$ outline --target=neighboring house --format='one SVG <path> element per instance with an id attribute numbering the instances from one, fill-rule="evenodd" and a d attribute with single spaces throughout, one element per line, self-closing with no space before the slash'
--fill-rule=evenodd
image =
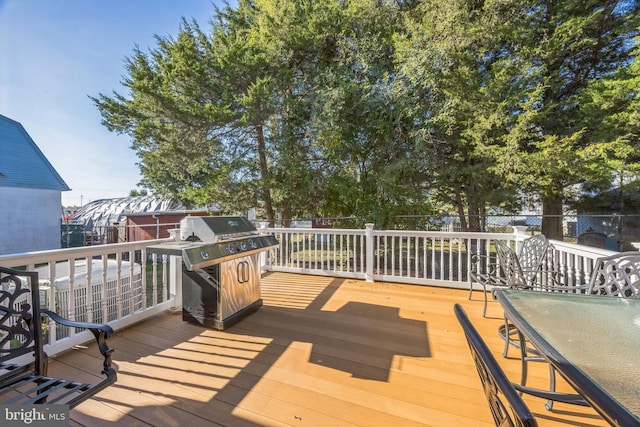
<path id="1" fill-rule="evenodd" d="M 200 215 L 215 214 L 215 212 L 205 210 L 187 211 L 182 204 L 172 199 L 153 196 L 133 196 L 129 197 L 97 200 L 89 203 L 77 210 L 73 218 L 73 224 L 81 224 L 87 234 L 84 244 L 99 244 L 146 240 L 169 237 L 169 229 L 177 228 L 181 219 L 188 215 Z"/>
<path id="2" fill-rule="evenodd" d="M 588 238 L 595 237 L 603 241 L 600 245 L 594 244 L 592 246 L 600 246 L 613 250 L 636 250 L 632 243 L 640 241 L 640 194 L 637 189 L 638 181 L 625 186 L 584 198 L 582 205 L 578 208 L 577 225 L 577 231 L 578 237 L 584 236 Z"/>
<path id="3" fill-rule="evenodd" d="M 133 242 L 134 241 L 149 240 L 163 238 L 169 238 L 170 234 L 169 230 L 179 228 L 180 221 L 187 216 L 206 216 L 211 214 L 209 211 L 195 210 L 193 211 L 177 211 L 150 213 L 149 212 L 141 213 L 128 213 L 126 219 L 127 241 Z"/>
<path id="4" fill-rule="evenodd" d="M 61 248 L 60 247 L 61 192 L 71 190 L 39 149 L 21 124 L 0 114 L 0 255 Z"/>

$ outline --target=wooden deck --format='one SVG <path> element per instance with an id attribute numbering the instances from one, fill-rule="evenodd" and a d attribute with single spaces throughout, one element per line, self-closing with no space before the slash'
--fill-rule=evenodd
<path id="1" fill-rule="evenodd" d="M 182 322 L 180 315 L 163 314 L 117 333 L 110 341 L 119 375 L 117 383 L 71 411 L 71 425 L 78 426 L 324 426 L 492 426 L 493 422 L 461 330 L 453 314 L 453 303 L 461 302 L 511 378 L 519 379 L 519 361 L 501 357 L 503 343 L 495 332 L 502 319 L 501 307 L 495 302 L 489 303 L 488 318 L 481 318 L 482 302 L 479 294 L 469 302 L 466 291 L 449 289 L 277 273 L 271 273 L 263 279 L 264 306 L 226 331 L 217 331 Z M 591 409 L 557 404 L 552 412 L 545 410 L 541 400 L 526 397 L 541 426 L 605 426 L 605 422 Z M 91 347 L 73 350 L 51 361 L 49 372 L 87 379 L 100 361 L 95 357 L 97 350 Z M 533 364 L 530 384 L 545 386 L 549 370 L 542 364 Z"/>

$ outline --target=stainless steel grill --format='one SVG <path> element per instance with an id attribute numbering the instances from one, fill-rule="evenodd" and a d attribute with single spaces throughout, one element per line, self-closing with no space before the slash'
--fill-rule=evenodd
<path id="1" fill-rule="evenodd" d="M 277 239 L 272 234 L 260 234 L 252 224 L 244 217 L 218 217 L 214 216 L 198 217 L 185 217 L 180 223 L 179 240 L 149 247 L 149 253 L 177 255 L 182 257 L 182 278 L 183 320 L 222 330 L 256 310 L 262 305 L 258 254 L 278 245 Z"/>

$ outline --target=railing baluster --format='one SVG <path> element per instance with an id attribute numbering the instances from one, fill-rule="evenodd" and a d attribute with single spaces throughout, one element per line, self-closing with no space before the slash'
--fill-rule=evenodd
<path id="1" fill-rule="evenodd" d="M 367 263 L 369 262 L 373 262 L 373 259 L 369 260 L 367 257 L 366 244 L 367 244 L 365 236 L 360 235 L 359 237 L 358 235 L 360 242 L 360 268 L 358 272 L 362 273 L 366 272 L 367 268 Z M 369 243 L 373 244 L 373 242 Z"/>
<path id="2" fill-rule="evenodd" d="M 116 274 L 115 289 L 116 293 L 115 306 L 115 319 L 125 315 L 124 309 L 122 275 L 122 253 L 118 252 L 116 255 Z M 109 286 L 109 281 L 107 281 L 107 286 Z M 108 276 L 108 270 L 107 272 L 107 278 Z"/>
<path id="3" fill-rule="evenodd" d="M 432 274 L 431 278 L 435 280 L 438 279 L 438 267 L 439 265 L 437 260 L 438 254 L 438 246 L 439 238 L 434 237 L 432 240 L 431 252 L 430 257 L 431 258 Z"/>
<path id="4" fill-rule="evenodd" d="M 445 279 L 449 278 L 450 279 L 453 274 L 454 269 L 453 268 L 453 243 L 449 237 L 446 241 L 447 241 L 449 258 L 449 270 L 446 270 L 450 273 L 442 278 Z"/>
<path id="5" fill-rule="evenodd" d="M 155 306 L 158 301 L 157 289 L 158 285 L 157 281 L 158 271 L 157 267 L 158 259 L 158 254 L 153 252 L 152 257 L 152 290 L 151 288 L 152 294 L 152 305 Z M 143 286 L 143 292 L 145 296 L 143 300 L 145 304 L 145 308 L 147 308 L 146 305 L 147 298 L 146 297 L 146 286 Z"/>
<path id="6" fill-rule="evenodd" d="M 168 288 L 168 256 L 166 255 L 162 255 L 162 300 L 165 301 L 167 300 L 169 295 Z M 177 272 L 174 274 L 181 274 L 181 272 Z"/>
<path id="7" fill-rule="evenodd" d="M 345 251 L 343 255 L 345 259 L 344 260 L 345 265 L 346 267 L 345 271 L 351 271 L 352 267 L 352 261 L 353 251 L 351 235 L 345 234 L 347 235 L 343 235 L 343 237 L 345 241 Z"/>
<path id="8" fill-rule="evenodd" d="M 337 255 L 338 249 L 338 241 L 339 239 L 341 243 L 342 241 L 342 236 L 338 236 L 341 238 L 337 239 L 336 240 L 336 236 L 332 234 L 333 235 L 330 235 L 331 246 L 333 249 L 333 270 L 338 270 L 338 264 L 338 260 L 342 258 L 342 246 L 340 246 L 340 254 L 339 258 Z M 342 263 L 339 268 L 341 271 L 342 269 Z"/>
<path id="9" fill-rule="evenodd" d="M 421 267 L 423 274 L 422 272 L 422 277 L 423 279 L 427 279 L 428 272 L 427 265 L 427 255 L 428 241 L 428 237 L 424 236 L 422 239 L 422 263 Z"/>
<path id="10" fill-rule="evenodd" d="M 103 267 L 102 270 L 101 299 L 102 303 L 102 322 L 107 322 L 114 319 L 109 319 L 108 313 L 110 301 L 108 295 L 108 260 L 107 255 L 103 255 L 102 258 Z"/>

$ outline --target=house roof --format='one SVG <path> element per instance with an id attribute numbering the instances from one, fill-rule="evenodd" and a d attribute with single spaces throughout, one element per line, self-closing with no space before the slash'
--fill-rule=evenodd
<path id="1" fill-rule="evenodd" d="M 123 198 L 103 199 L 92 201 L 78 209 L 73 217 L 73 221 L 81 222 L 85 224 L 88 228 L 110 226 L 115 222 L 123 221 L 125 217 L 133 213 L 155 213 L 180 210 L 185 210 L 184 206 L 180 202 L 170 199 L 153 196 L 132 196 Z"/>
<path id="2" fill-rule="evenodd" d="M 9 187 L 66 191 L 71 190 L 46 158 L 21 124 L 0 114 L 0 187 Z"/>

